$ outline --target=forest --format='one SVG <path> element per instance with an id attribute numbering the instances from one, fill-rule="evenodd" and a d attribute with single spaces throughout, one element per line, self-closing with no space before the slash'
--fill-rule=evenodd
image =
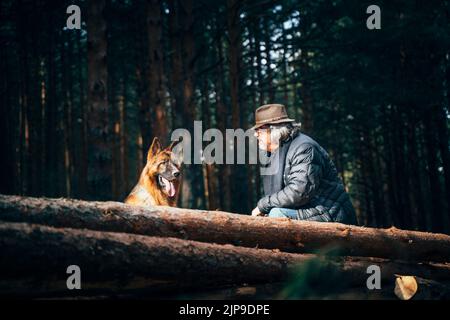
<path id="1" fill-rule="evenodd" d="M 359 225 L 450 233 L 450 162 L 449 139 L 450 65 L 450 2 L 446 0 L 412 1 L 376 1 L 381 10 L 381 30 L 371 30 L 366 27 L 368 1 L 344 0 L 325 1 L 265 0 L 115 0 L 81 1 L 5 0 L 0 3 L 0 76 L 1 194 L 40 197 L 123 201 L 137 182 L 153 137 L 157 136 L 167 146 L 172 131 L 178 128 L 193 130 L 194 121 L 202 121 L 203 128 L 240 128 L 247 129 L 253 125 L 255 108 L 266 103 L 282 103 L 287 107 L 289 115 L 302 123 L 301 130 L 315 139 L 327 150 L 334 162 L 356 209 Z M 258 165 L 191 164 L 183 167 L 183 182 L 178 206 L 182 208 L 220 210 L 249 215 L 262 194 Z M 66 8 L 74 3 L 81 8 L 81 29 L 68 29 Z"/>

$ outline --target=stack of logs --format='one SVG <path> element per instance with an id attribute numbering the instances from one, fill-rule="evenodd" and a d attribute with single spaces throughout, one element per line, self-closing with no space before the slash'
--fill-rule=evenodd
<path id="1" fill-rule="evenodd" d="M 319 258 L 326 272 L 337 273 L 342 281 L 358 287 L 366 287 L 369 265 L 378 265 L 381 269 L 381 280 L 391 286 L 395 281 L 396 275 L 411 275 L 446 287 L 450 279 L 450 235 L 400 230 L 395 228 L 379 229 L 318 222 L 297 221 L 281 218 L 254 217 L 223 212 L 161 207 L 135 207 L 115 202 L 89 202 L 76 200 L 36 198 L 0 195 L 0 295 L 56 296 L 71 294 L 66 285 L 68 265 L 77 265 L 81 268 L 82 292 L 101 295 L 122 294 L 126 292 L 143 292 L 155 295 L 196 290 L 276 283 L 285 283 L 297 267 Z M 327 248 L 337 248 L 340 256 L 324 259 L 316 253 Z M 333 282 L 330 286 L 340 285 Z"/>

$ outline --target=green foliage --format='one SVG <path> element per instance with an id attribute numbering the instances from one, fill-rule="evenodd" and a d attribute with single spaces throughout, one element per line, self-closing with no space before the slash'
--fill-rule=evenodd
<path id="1" fill-rule="evenodd" d="M 342 292 L 349 288 L 349 284 L 345 280 L 337 269 L 330 266 L 330 262 L 339 256 L 339 248 L 327 248 L 316 252 L 316 255 L 306 262 L 294 267 L 289 278 L 286 282 L 285 287 L 273 298 L 278 299 L 318 299 L 338 293 Z"/>

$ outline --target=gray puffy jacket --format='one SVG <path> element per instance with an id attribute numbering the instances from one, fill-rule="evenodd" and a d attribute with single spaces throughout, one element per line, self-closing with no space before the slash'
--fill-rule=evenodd
<path id="1" fill-rule="evenodd" d="M 268 213 L 273 208 L 285 208 L 298 209 L 298 219 L 305 220 L 322 221 L 326 222 L 331 221 L 352 224 L 356 224 L 356 216 L 354 208 L 332 161 L 325 150 L 315 141 L 305 134 L 295 131 L 290 139 L 284 143 L 280 147 L 270 158 L 269 166 L 274 161 L 278 161 L 279 170 L 273 175 L 262 175 L 265 195 L 258 203 L 258 207 L 262 213 Z"/>

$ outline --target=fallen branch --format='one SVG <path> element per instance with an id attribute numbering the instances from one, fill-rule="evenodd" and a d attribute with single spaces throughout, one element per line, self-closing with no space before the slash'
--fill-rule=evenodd
<path id="1" fill-rule="evenodd" d="M 369 265 L 376 264 L 382 268 L 381 279 L 393 283 L 396 274 L 406 274 L 431 279 L 448 281 L 450 277 L 450 266 L 443 264 L 411 264 L 395 262 L 383 259 L 347 257 L 330 260 L 311 255 L 285 253 L 272 250 L 247 248 L 228 245 L 222 245 L 170 238 L 162 238 L 120 233 L 50 227 L 23 223 L 4 223 L 0 224 L 0 294 L 33 294 L 46 295 L 57 292 L 69 294 L 81 294 L 76 290 L 69 292 L 66 287 L 66 270 L 69 265 L 78 265 L 81 270 L 83 293 L 88 291 L 114 293 L 130 290 L 149 290 L 153 292 L 192 288 L 200 288 L 205 291 L 209 288 L 231 285 L 277 282 L 285 280 L 296 265 L 305 266 L 313 262 L 315 270 L 320 266 L 321 276 L 333 275 L 338 281 L 334 281 L 333 286 L 341 287 L 350 284 L 365 287 L 367 276 L 366 270 Z"/>
<path id="2" fill-rule="evenodd" d="M 14 222 L 25 222 L 41 224 L 57 227 L 86 228 L 94 230 L 121 232 L 155 236 L 173 237 L 198 241 L 223 244 L 227 243 L 241 246 L 265 248 L 297 253 L 312 253 L 319 249 L 330 247 L 337 248 L 341 255 L 358 256 L 367 256 L 417 261 L 425 261 L 446 262 L 450 261 L 450 235 L 401 230 L 395 228 L 381 229 L 352 226 L 335 223 L 324 223 L 292 220 L 281 218 L 254 217 L 223 212 L 161 207 L 136 207 L 114 202 L 89 202 L 76 200 L 35 198 L 0 195 L 0 220 Z"/>

